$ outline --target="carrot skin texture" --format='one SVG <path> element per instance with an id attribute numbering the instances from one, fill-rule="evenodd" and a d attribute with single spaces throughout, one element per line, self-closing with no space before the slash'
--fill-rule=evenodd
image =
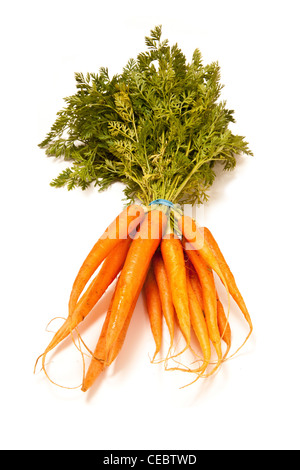
<path id="1" fill-rule="evenodd" d="M 223 360 L 227 355 L 231 346 L 231 330 L 229 322 L 227 317 L 225 313 L 223 305 L 220 300 L 217 293 L 217 318 L 220 335 L 222 340 L 226 343 L 227 347 L 226 353 L 223 355 Z M 199 278 L 193 266 L 191 266 L 189 270 L 189 275 L 190 281 L 202 309 L 204 312 L 203 299 L 203 295 L 202 288 L 200 283 Z"/>
<path id="2" fill-rule="evenodd" d="M 147 214 L 142 223 L 132 242 L 125 261 L 119 280 L 112 308 L 111 316 L 107 334 L 106 343 L 107 351 L 109 351 L 112 345 L 120 333 L 136 297 L 141 291 L 150 263 L 155 252 L 158 247 L 167 223 L 167 216 L 161 211 L 157 210 L 153 210 Z"/>
<path id="3" fill-rule="evenodd" d="M 210 246 L 218 263 L 226 281 L 229 291 L 232 297 L 236 302 L 243 314 L 250 327 L 250 333 L 253 329 L 252 321 L 245 303 L 243 298 L 238 288 L 234 277 L 220 249 L 215 239 L 210 231 L 207 227 L 204 227 L 204 235 L 205 239 Z"/>
<path id="4" fill-rule="evenodd" d="M 105 231 L 95 244 L 84 261 L 74 281 L 71 292 L 69 302 L 69 312 L 73 312 L 76 306 L 78 300 L 85 286 L 91 277 L 102 262 L 115 247 L 119 244 L 121 240 L 127 238 L 129 234 L 143 219 L 145 214 L 143 208 L 137 205 L 131 205 L 122 211 L 113 222 L 109 225 Z"/>
<path id="5" fill-rule="evenodd" d="M 123 267 L 132 241 L 130 237 L 121 241 L 115 248 L 106 258 L 103 263 L 98 274 L 91 285 L 79 300 L 75 308 L 74 313 L 75 317 L 79 315 L 84 319 L 86 316 L 96 304 L 109 286 L 115 279 Z"/>
<path id="6" fill-rule="evenodd" d="M 153 270 L 153 265 L 151 263 L 146 280 L 144 285 L 144 289 L 147 309 L 151 328 L 156 347 L 156 349 L 152 361 L 154 361 L 155 357 L 159 352 L 161 348 L 162 340 L 162 307 L 159 290 Z"/>
<path id="7" fill-rule="evenodd" d="M 192 327 L 194 331 L 200 345 L 203 355 L 203 363 L 202 367 L 197 371 L 200 372 L 204 371 L 207 367 L 209 363 L 211 356 L 211 350 L 209 337 L 207 325 L 205 319 L 202 308 L 196 293 L 193 288 L 189 275 L 187 281 L 187 287 L 189 300 L 191 320 Z"/>
<path id="8" fill-rule="evenodd" d="M 195 270 L 194 266 L 189 259 L 188 267 L 189 279 L 194 291 L 196 294 L 198 301 L 200 304 L 202 310 L 204 313 L 203 294 L 201 284 L 197 273 Z"/>
<path id="9" fill-rule="evenodd" d="M 228 270 L 224 269 L 226 267 L 222 259 L 221 253 L 216 248 L 216 241 L 213 246 L 209 241 L 207 235 L 207 229 L 203 228 L 199 229 L 195 221 L 190 216 L 184 216 L 179 220 L 178 225 L 183 234 L 187 254 L 193 256 L 193 252 L 197 253 L 210 268 L 215 271 L 226 288 L 228 301 L 228 314 L 229 316 L 230 297 L 235 290 L 232 280 L 228 274 Z M 247 340 L 252 331 L 252 324 L 247 309 L 243 311 L 245 316 L 248 314 L 250 328 L 250 332 L 245 340 Z M 213 237 L 211 236 L 211 242 Z"/>
<path id="10" fill-rule="evenodd" d="M 191 329 L 189 309 L 189 303 L 187 291 L 187 278 L 184 255 L 183 248 L 180 240 L 176 236 L 171 236 L 167 238 L 163 238 L 161 245 L 161 250 L 162 256 L 166 270 L 168 280 L 170 287 L 173 302 L 175 310 L 182 333 L 188 346 L 190 345 L 191 335 Z"/>
<path id="11" fill-rule="evenodd" d="M 173 346 L 175 329 L 175 320 L 174 322 L 175 312 L 174 305 L 172 300 L 172 296 L 168 279 L 163 259 L 160 252 L 158 250 L 153 257 L 153 267 L 154 273 L 158 287 L 160 296 L 163 314 L 169 331 L 170 337 L 170 348 Z"/>
<path id="12" fill-rule="evenodd" d="M 114 292 L 100 335 L 89 367 L 84 379 L 81 390 L 85 393 L 94 383 L 103 370 L 112 364 L 112 363 L 117 357 L 121 350 L 124 343 L 131 319 L 139 296 L 137 295 L 132 305 L 129 313 L 125 321 L 119 336 L 113 344 L 110 351 L 106 351 L 106 338 L 111 312 L 113 302 L 115 294 Z"/>
<path id="13" fill-rule="evenodd" d="M 182 216 L 178 221 L 178 226 L 183 235 L 185 239 L 185 249 L 188 255 L 188 251 L 195 251 L 200 254 L 203 259 L 209 267 L 215 271 L 226 286 L 226 282 L 217 260 L 210 246 L 204 236 L 203 229 L 198 228 L 197 224 L 191 217 L 187 216 Z"/>
<path id="14" fill-rule="evenodd" d="M 222 339 L 226 344 L 227 345 L 227 349 L 223 357 L 223 359 L 225 359 L 230 349 L 231 345 L 231 330 L 229 322 L 224 310 L 223 304 L 222 303 L 217 294 L 217 316 L 218 324 L 220 335 Z"/>
<path id="15" fill-rule="evenodd" d="M 92 386 L 97 378 L 105 368 L 105 338 L 109 322 L 111 311 L 112 300 L 111 300 L 109 308 L 106 315 L 98 341 L 96 346 L 88 369 L 83 381 L 81 390 L 85 392 Z"/>
<path id="16" fill-rule="evenodd" d="M 197 273 L 201 284 L 203 295 L 203 301 L 205 316 L 210 338 L 216 350 L 218 358 L 218 362 L 217 366 L 219 366 L 222 360 L 222 356 L 221 339 L 217 319 L 217 303 L 216 290 L 212 271 L 208 267 L 205 262 L 197 252 L 193 250 L 187 250 L 187 253 Z"/>
<path id="17" fill-rule="evenodd" d="M 107 366 L 109 366 L 117 357 L 124 343 L 130 322 L 134 312 L 134 310 L 140 294 L 138 293 L 132 305 L 129 313 L 125 321 L 122 329 L 119 335 L 108 354 L 107 359 Z M 146 274 L 142 282 L 143 286 L 146 278 Z"/>

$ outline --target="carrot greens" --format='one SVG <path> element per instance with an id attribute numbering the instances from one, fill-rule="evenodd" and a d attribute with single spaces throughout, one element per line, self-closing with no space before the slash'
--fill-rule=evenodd
<path id="1" fill-rule="evenodd" d="M 237 154 L 252 154 L 244 137 L 232 133 L 228 126 L 234 122 L 233 111 L 226 108 L 226 102 L 219 100 L 222 88 L 220 81 L 220 68 L 217 61 L 204 66 L 200 51 L 196 49 L 189 63 L 177 44 L 170 46 L 167 40 L 162 40 L 162 27 L 157 25 L 146 39 L 147 51 L 139 54 L 136 59 L 130 59 L 121 73 L 110 78 L 107 69 L 101 68 L 99 73 L 75 74 L 77 93 L 65 99 L 66 107 L 60 111 L 49 133 L 40 145 L 49 156 L 61 157 L 71 165 L 50 183 L 55 187 L 67 186 L 68 190 L 78 187 L 85 189 L 92 184 L 102 191 L 115 182 L 122 182 L 125 186 L 124 193 L 129 202 L 140 199 L 145 205 L 158 198 L 170 199 L 174 203 L 199 203 L 207 200 L 209 187 L 213 184 L 215 177 L 214 167 L 217 162 L 223 165 L 224 171 L 235 168 Z"/>

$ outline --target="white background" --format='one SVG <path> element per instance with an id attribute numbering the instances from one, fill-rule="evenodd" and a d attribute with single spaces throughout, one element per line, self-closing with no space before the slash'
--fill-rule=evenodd
<path id="1" fill-rule="evenodd" d="M 299 448 L 299 333 L 300 329 L 299 274 L 299 95 L 299 1 L 212 1 L 170 0 L 145 2 L 131 1 L 12 1 L 1 3 L 1 76 L 1 298 L 1 386 L 0 390 L 1 448 L 6 449 L 283 449 Z M 139 302 L 124 347 L 118 361 L 91 394 L 56 387 L 47 381 L 43 373 L 33 374 L 34 361 L 53 335 L 44 329 L 53 316 L 65 316 L 68 298 L 75 274 L 93 243 L 122 208 L 122 187 L 115 187 L 105 193 L 60 190 L 49 187 L 50 182 L 66 165 L 47 158 L 37 145 L 45 136 L 64 102 L 63 98 L 75 92 L 74 72 L 97 72 L 100 66 L 107 66 L 111 74 L 121 71 L 127 60 L 145 49 L 144 38 L 156 24 L 163 24 L 163 36 L 181 47 L 189 60 L 195 47 L 200 48 L 205 64 L 218 59 L 221 67 L 221 81 L 225 85 L 222 97 L 235 112 L 234 132 L 245 135 L 255 156 L 241 158 L 234 173 L 220 174 L 210 193 L 210 201 L 205 205 L 204 222 L 211 228 L 232 268 L 253 320 L 255 333 L 240 354 L 226 364 L 214 379 L 181 389 L 188 379 L 180 374 L 163 371 L 163 365 L 150 365 L 149 356 L 153 351 L 153 342 L 143 302 Z M 70 344 L 51 358 L 51 370 L 59 382 L 69 386 L 78 385 L 81 379 L 81 357 Z M 109 297 L 109 293 L 83 331 L 91 345 L 96 341 Z M 234 338 L 237 345 L 248 329 L 233 311 L 238 333 Z M 52 332 L 60 323 L 51 324 Z"/>

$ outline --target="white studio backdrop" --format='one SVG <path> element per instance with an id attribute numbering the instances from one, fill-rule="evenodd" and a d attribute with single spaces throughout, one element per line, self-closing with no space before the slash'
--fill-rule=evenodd
<path id="1" fill-rule="evenodd" d="M 299 234 L 299 56 L 298 1 L 202 1 L 102 2 L 98 0 L 4 2 L 1 6 L 1 248 L 1 289 L 2 323 L 1 348 L 1 448 L 6 449 L 287 449 L 299 447 L 298 435 L 299 409 L 298 339 L 300 320 L 298 293 Z M 115 186 L 101 194 L 92 189 L 85 192 L 50 188 L 49 183 L 67 164 L 47 158 L 37 145 L 45 136 L 64 103 L 63 98 L 75 92 L 74 72 L 96 72 L 103 65 L 113 74 L 145 48 L 144 37 L 157 24 L 163 25 L 163 36 L 179 46 L 189 59 L 195 47 L 201 50 L 204 63 L 218 61 L 221 67 L 222 97 L 235 112 L 234 132 L 245 136 L 255 156 L 241 158 L 234 172 L 220 174 L 210 192 L 210 199 L 203 212 L 204 223 L 211 229 L 228 259 L 252 316 L 255 333 L 239 355 L 227 362 L 216 377 L 183 389 L 188 380 L 179 373 L 165 372 L 162 366 L 149 363 L 154 346 L 143 301 L 139 300 L 121 356 L 92 393 L 85 395 L 78 389 L 63 389 L 50 384 L 42 373 L 33 374 L 34 362 L 51 337 L 45 326 L 54 317 L 65 317 L 71 287 L 79 266 L 98 237 L 123 207 L 122 186 Z M 69 345 L 52 358 L 50 367 L 59 382 L 71 387 L 81 381 L 81 356 Z M 99 332 L 90 320 L 84 329 L 87 341 L 95 342 Z M 100 325 L 109 301 L 105 297 L 94 320 Z M 241 334 L 248 332 L 246 326 L 236 319 Z M 53 332 L 60 324 L 58 319 L 48 327 Z"/>

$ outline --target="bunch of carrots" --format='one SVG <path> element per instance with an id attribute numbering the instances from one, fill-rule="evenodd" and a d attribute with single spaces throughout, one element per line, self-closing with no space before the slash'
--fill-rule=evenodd
<path id="1" fill-rule="evenodd" d="M 161 351 L 162 341 L 163 321 L 166 322 L 170 338 L 170 346 L 166 360 L 177 357 L 187 350 L 192 351 L 198 362 L 196 367 L 185 366 L 170 368 L 196 374 L 196 379 L 208 377 L 215 373 L 228 356 L 231 345 L 231 331 L 229 321 L 229 307 L 231 298 L 235 301 L 249 326 L 249 332 L 243 344 L 251 335 L 253 328 L 251 319 L 242 296 L 236 284 L 235 279 L 214 237 L 206 227 L 199 227 L 193 219 L 179 211 L 158 204 L 147 207 L 133 204 L 125 208 L 108 227 L 93 247 L 84 261 L 75 279 L 70 295 L 67 318 L 41 356 L 42 368 L 49 379 L 46 369 L 46 356 L 72 333 L 87 316 L 112 283 L 116 281 L 112 298 L 88 367 L 84 374 L 81 389 L 86 392 L 94 383 L 103 370 L 112 364 L 120 352 L 139 296 L 143 289 L 155 346 L 154 360 Z M 215 276 L 219 277 L 226 290 L 228 298 L 228 311 L 224 308 L 217 291 Z M 184 340 L 184 348 L 177 353 L 174 349 L 174 337 L 178 330 Z M 176 229 L 170 229 L 170 210 L 176 221 Z M 197 351 L 191 341 L 192 331 L 197 341 Z M 227 346 L 223 353 L 222 341 Z"/>
<path id="2" fill-rule="evenodd" d="M 98 74 L 75 74 L 77 92 L 65 99 L 67 105 L 57 114 L 57 118 L 46 137 L 39 145 L 48 156 L 63 159 L 71 164 L 50 183 L 54 187 L 71 189 L 78 187 L 84 190 L 92 184 L 102 192 L 115 183 L 124 183 L 124 194 L 128 205 L 109 226 L 93 247 L 80 268 L 72 287 L 68 309 L 68 317 L 41 356 L 42 368 L 50 380 L 46 367 L 46 356 L 73 332 L 92 310 L 114 281 L 115 287 L 97 345 L 93 351 L 80 339 L 91 357 L 88 369 L 83 368 L 82 391 L 88 390 L 102 371 L 112 364 L 120 352 L 138 299 L 143 289 L 155 344 L 154 363 L 162 352 L 162 324 L 166 323 L 170 337 L 170 345 L 164 361 L 166 370 L 180 370 L 194 374 L 193 381 L 213 375 L 229 357 L 232 340 L 229 319 L 231 298 L 235 301 L 245 318 L 250 330 L 242 346 L 252 333 L 252 323 L 244 301 L 227 263 L 210 231 L 206 228 L 197 226 L 196 221 L 182 212 L 182 206 L 208 201 L 208 190 L 215 180 L 215 166 L 220 164 L 225 171 L 234 169 L 238 156 L 253 155 L 244 137 L 233 133 L 229 127 L 234 121 L 234 110 L 227 109 L 225 100 L 219 101 L 222 88 L 220 81 L 220 68 L 217 61 L 204 66 L 199 48 L 194 50 L 190 63 L 176 43 L 171 46 L 167 39 L 162 40 L 162 26 L 155 27 L 145 39 L 147 49 L 128 61 L 122 72 L 110 78 L 106 68 L 101 67 Z M 227 308 L 223 306 L 218 285 L 227 292 Z M 190 365 L 183 364 L 187 355 L 193 355 Z M 178 348 L 177 337 L 184 344 Z M 169 366 L 169 361 L 175 362 L 175 367 Z"/>

